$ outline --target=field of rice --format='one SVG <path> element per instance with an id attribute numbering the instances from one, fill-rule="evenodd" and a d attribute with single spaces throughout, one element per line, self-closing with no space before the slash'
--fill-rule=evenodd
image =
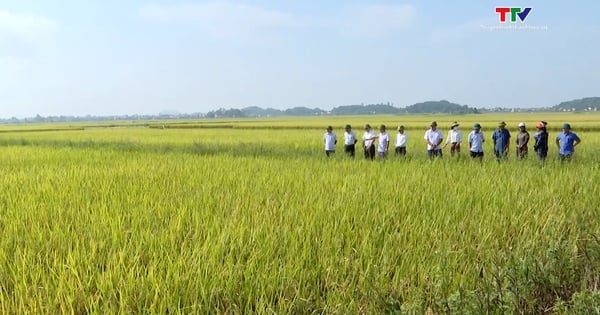
<path id="1" fill-rule="evenodd" d="M 107 314 L 111 313 L 178 314 L 450 314 L 600 314 L 600 114 L 549 113 L 450 115 L 276 118 L 25 124 L 0 124 L 0 230 L 0 314 Z M 407 159 L 390 155 L 386 161 L 365 161 L 358 147 L 355 160 L 344 156 L 341 142 L 334 156 L 326 159 L 322 139 L 326 125 L 332 125 L 341 141 L 345 123 L 352 124 L 360 138 L 364 123 L 387 125 L 394 140 L 396 125 L 406 125 L 409 141 Z M 515 139 L 517 122 L 526 121 L 531 134 L 540 118 L 549 121 L 550 149 L 548 161 L 542 165 L 531 152 L 528 160 L 516 161 L 512 145 L 510 159 L 498 164 L 492 156 L 491 133 L 499 121 L 506 121 Z M 486 138 L 484 163 L 470 160 L 465 143 L 461 157 L 428 161 L 423 135 L 431 120 L 437 120 L 445 136 L 451 121 L 459 120 L 465 137 L 474 121 L 482 124 Z M 554 139 L 565 120 L 583 140 L 571 162 L 559 163 Z"/>

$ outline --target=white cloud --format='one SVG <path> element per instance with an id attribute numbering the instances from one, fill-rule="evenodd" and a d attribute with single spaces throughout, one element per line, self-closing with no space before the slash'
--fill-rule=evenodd
<path id="1" fill-rule="evenodd" d="M 431 39 L 433 44 L 440 44 L 442 45 L 453 42 L 461 42 L 479 34 L 483 31 L 482 25 L 487 24 L 485 23 L 490 21 L 487 19 L 479 19 L 475 20 L 472 20 L 461 24 L 443 27 L 434 29 L 431 33 Z"/>
<path id="2" fill-rule="evenodd" d="M 238 3 L 217 1 L 199 4 L 160 5 L 156 4 L 144 6 L 141 10 L 142 17 L 150 21 L 161 23 L 193 25 L 211 36 L 219 38 L 235 38 L 246 37 L 270 30 L 275 30 L 287 28 L 321 30 L 329 30 L 355 36 L 377 37 L 392 34 L 407 28 L 413 24 L 416 16 L 416 9 L 411 5 L 406 4 L 396 5 L 375 5 L 348 7 L 336 13 L 328 15 L 304 16 L 295 15 L 289 12 L 281 11 Z"/>
<path id="3" fill-rule="evenodd" d="M 400 31 L 411 26 L 416 18 L 416 10 L 412 5 L 404 4 L 399 5 L 373 5 L 355 8 L 349 10 L 343 14 L 342 19 L 341 26 L 344 27 L 344 32 L 348 32 L 354 34 L 364 36 L 372 36 L 377 37 Z"/>
<path id="4" fill-rule="evenodd" d="M 49 34 L 54 33 L 58 27 L 57 23 L 50 19 L 42 16 L 26 15 L 22 15 L 0 10 L 0 36 L 13 36 L 30 41 L 34 41 L 42 39 Z"/>
<path id="5" fill-rule="evenodd" d="M 38 47 L 46 42 L 51 34 L 55 33 L 58 28 L 58 24 L 51 19 L 41 16 L 16 14 L 8 11 L 0 10 L 0 56 L 6 56 L 27 57 L 33 54 Z"/>
<path id="6" fill-rule="evenodd" d="M 195 25 L 214 37 L 245 37 L 256 33 L 263 30 L 276 29 L 287 26 L 292 25 L 292 17 L 289 13 L 242 4 L 236 4 L 228 2 L 212 2 L 200 4 L 164 5 L 149 5 L 142 8 L 141 15 L 146 19 L 152 21 L 166 23 L 182 23 Z"/>

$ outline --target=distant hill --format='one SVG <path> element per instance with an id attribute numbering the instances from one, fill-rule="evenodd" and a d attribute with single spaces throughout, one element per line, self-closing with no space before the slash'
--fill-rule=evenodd
<path id="1" fill-rule="evenodd" d="M 357 115 L 380 114 L 396 114 L 401 113 L 401 109 L 393 106 L 389 104 L 373 104 L 369 105 L 347 105 L 343 106 L 335 107 L 331 110 L 331 114 L 336 115 Z"/>
<path id="2" fill-rule="evenodd" d="M 461 105 L 454 103 L 452 103 L 446 100 L 442 100 L 440 101 L 431 101 L 419 103 L 409 106 L 404 109 L 404 112 L 413 114 L 430 113 L 478 113 L 478 110 L 475 108 L 471 108 L 466 105 Z"/>
<path id="3" fill-rule="evenodd" d="M 287 109 L 284 111 L 286 115 L 295 116 L 307 116 L 320 115 L 327 114 L 327 112 L 321 109 L 317 108 L 312 109 L 305 107 L 295 107 L 293 108 Z"/>
<path id="4" fill-rule="evenodd" d="M 243 112 L 239 109 L 228 109 L 220 108 L 220 109 L 212 111 L 206 113 L 205 117 L 210 118 L 229 118 L 246 117 Z"/>
<path id="5" fill-rule="evenodd" d="M 519 108 L 485 108 L 476 108 L 450 102 L 446 100 L 421 102 L 405 107 L 396 107 L 389 103 L 385 103 L 361 105 L 344 105 L 336 107 L 329 111 L 318 108 L 296 107 L 283 110 L 271 108 L 263 108 L 256 106 L 247 107 L 240 109 L 232 108 L 228 109 L 222 108 L 204 113 L 182 113 L 172 110 L 165 110 L 155 115 L 142 115 L 138 114 L 130 115 L 95 116 L 51 116 L 43 117 L 39 115 L 32 117 L 20 119 L 15 117 L 4 119 L 0 118 L 0 123 L 37 122 L 97 121 L 104 120 L 140 120 L 163 119 L 182 119 L 215 118 L 261 117 L 284 116 L 350 115 L 361 115 L 384 114 L 398 115 L 403 114 L 455 114 L 489 112 L 512 112 L 571 111 L 597 111 L 600 107 L 600 97 L 587 97 L 580 99 L 566 101 L 551 107 Z"/>
<path id="6" fill-rule="evenodd" d="M 330 111 L 323 110 L 319 108 L 297 107 L 281 110 L 270 108 L 265 109 L 255 106 L 247 107 L 240 110 L 228 109 L 230 110 L 221 109 L 210 112 L 205 116 L 210 117 L 227 117 L 227 115 L 235 115 L 235 117 L 265 117 L 286 115 L 289 116 L 304 116 L 327 115 L 361 115 L 384 114 L 430 113 L 478 113 L 477 108 L 472 108 L 466 105 L 461 105 L 444 100 L 439 101 L 430 101 L 416 104 L 403 108 L 394 106 L 389 103 L 372 104 L 362 105 L 346 105 L 335 107 Z"/>
<path id="7" fill-rule="evenodd" d="M 246 116 L 251 117 L 268 117 L 285 115 L 286 114 L 282 111 L 277 109 L 269 108 L 264 109 L 260 107 L 256 106 L 250 106 L 252 107 L 248 107 L 241 109 L 242 113 Z"/>
<path id="8" fill-rule="evenodd" d="M 553 110 L 558 111 L 597 111 L 600 107 L 600 97 L 589 97 L 585 98 L 574 100 L 563 102 L 550 108 Z"/>

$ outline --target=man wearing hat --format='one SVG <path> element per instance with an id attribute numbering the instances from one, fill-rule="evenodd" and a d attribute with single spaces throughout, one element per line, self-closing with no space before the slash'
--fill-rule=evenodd
<path id="1" fill-rule="evenodd" d="M 530 138 L 530 133 L 526 130 L 526 126 L 524 122 L 520 122 L 518 125 L 519 129 L 519 133 L 517 134 L 516 145 L 516 151 L 517 159 L 522 159 L 526 157 L 528 152 L 528 142 Z"/>
<path id="2" fill-rule="evenodd" d="M 387 154 L 389 147 L 390 138 L 389 134 L 386 130 L 386 126 L 382 123 L 379 128 L 380 134 L 379 132 L 378 139 L 378 156 L 380 159 L 384 159 L 387 155 Z"/>
<path id="3" fill-rule="evenodd" d="M 507 159 L 508 155 L 510 139 L 511 136 L 509 131 L 505 128 L 507 124 L 503 121 L 498 124 L 498 128 L 494 132 L 492 136 L 494 147 L 494 152 L 496 157 L 499 162 L 501 158 L 502 159 Z"/>
<path id="4" fill-rule="evenodd" d="M 328 157 L 335 152 L 335 147 L 337 143 L 337 137 L 335 133 L 333 130 L 332 126 L 328 126 L 324 135 L 323 134 L 323 139 L 325 146 L 325 152 L 327 157 Z"/>
<path id="5" fill-rule="evenodd" d="M 445 144 L 444 147 L 448 145 L 449 142 L 451 145 L 450 151 L 452 156 L 456 155 L 455 154 L 455 153 L 459 154 L 460 152 L 460 145 L 462 141 L 462 131 L 458 128 L 459 126 L 458 122 L 454 121 L 451 125 L 451 128 L 449 132 L 448 131 L 448 136 Z"/>
<path id="6" fill-rule="evenodd" d="M 540 161 L 545 161 L 548 151 L 548 134 L 546 129 L 546 125 L 543 121 L 539 121 L 541 122 L 536 123 L 536 127 L 537 131 L 534 135 L 534 150 L 537 154 Z"/>
<path id="7" fill-rule="evenodd" d="M 403 124 L 398 127 L 398 132 L 396 138 L 395 147 L 395 151 L 396 155 L 402 155 L 404 158 L 406 155 L 406 148 L 408 137 L 407 133 L 405 132 Z"/>
<path id="8" fill-rule="evenodd" d="M 377 136 L 371 127 L 370 124 L 366 124 L 364 130 L 365 128 L 365 131 L 363 135 L 362 140 L 363 147 L 365 158 L 373 160 L 375 156 L 375 149 L 374 142 L 377 137 Z"/>
<path id="9" fill-rule="evenodd" d="M 562 127 L 562 131 L 556 138 L 556 144 L 559 149 L 559 160 L 570 160 L 572 155 L 574 152 L 575 148 L 581 141 L 577 134 L 571 131 L 571 127 L 569 123 L 564 123 Z"/>
<path id="10" fill-rule="evenodd" d="M 470 149 L 470 156 L 473 158 L 478 158 L 482 160 L 484 155 L 483 144 L 485 140 L 483 132 L 481 130 L 481 126 L 478 122 L 473 125 L 473 129 L 468 136 L 468 140 Z"/>
<path id="11" fill-rule="evenodd" d="M 430 128 L 425 133 L 424 138 L 427 144 L 427 148 L 428 156 L 431 160 L 434 157 L 442 157 L 442 150 L 441 145 L 443 138 L 443 134 L 441 130 L 437 129 L 437 122 L 433 120 L 430 124 Z"/>
<path id="12" fill-rule="evenodd" d="M 357 142 L 357 136 L 355 132 L 352 129 L 350 124 L 345 125 L 344 140 L 344 150 L 347 155 L 353 158 L 354 158 L 355 154 L 355 145 Z"/>

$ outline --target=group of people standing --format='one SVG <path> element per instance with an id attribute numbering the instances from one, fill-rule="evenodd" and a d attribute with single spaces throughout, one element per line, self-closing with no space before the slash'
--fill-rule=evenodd
<path id="1" fill-rule="evenodd" d="M 365 131 L 362 137 L 362 145 L 365 158 L 373 160 L 376 155 L 380 158 L 386 158 L 391 140 L 390 135 L 383 124 L 379 126 L 379 133 L 376 133 L 369 123 L 364 126 Z M 345 127 L 344 138 L 344 150 L 347 155 L 351 157 L 355 157 L 356 145 L 359 139 L 356 134 L 352 129 L 351 125 L 347 124 Z M 337 136 L 333 130 L 332 126 L 328 126 L 323 137 L 325 145 L 325 152 L 327 156 L 335 152 L 335 147 L 337 143 Z M 408 139 L 403 126 L 399 126 L 395 144 L 396 148 L 395 150 L 397 155 L 406 155 L 406 146 Z"/>
<path id="2" fill-rule="evenodd" d="M 424 135 L 424 139 L 427 145 L 427 154 L 430 159 L 443 157 L 443 148 L 450 144 L 450 152 L 451 156 L 459 155 L 461 151 L 461 144 L 463 140 L 462 132 L 459 128 L 460 124 L 456 121 L 451 124 L 445 143 L 442 145 L 444 139 L 443 132 L 439 129 L 436 121 L 432 121 Z M 386 158 L 392 138 L 383 124 L 379 126 L 379 134 L 369 124 L 365 124 L 362 139 L 362 145 L 365 158 L 373 160 L 376 156 L 380 159 Z M 559 152 L 559 160 L 565 160 L 570 159 L 581 140 L 576 133 L 572 132 L 569 122 L 562 125 L 562 132 L 557 135 L 555 142 Z M 492 135 L 495 156 L 498 161 L 508 159 L 511 135 L 504 122 L 500 122 Z M 540 160 L 544 161 L 548 154 L 548 144 L 549 138 L 546 121 L 540 121 L 535 124 L 537 131 L 533 134 L 534 144 L 533 148 Z M 481 124 L 475 123 L 467 138 L 471 158 L 483 160 L 484 155 L 483 145 L 485 140 Z M 530 136 L 525 123 L 521 121 L 518 125 L 519 130 L 516 137 L 516 159 L 523 159 L 527 157 L 529 148 Z M 356 145 L 359 140 L 349 123 L 345 126 L 344 139 L 344 152 L 351 157 L 355 156 Z M 407 150 L 408 136 L 401 124 L 395 139 L 395 154 L 399 156 L 406 156 Z M 337 136 L 332 127 L 328 126 L 323 137 L 326 155 L 334 154 L 337 141 Z"/>

